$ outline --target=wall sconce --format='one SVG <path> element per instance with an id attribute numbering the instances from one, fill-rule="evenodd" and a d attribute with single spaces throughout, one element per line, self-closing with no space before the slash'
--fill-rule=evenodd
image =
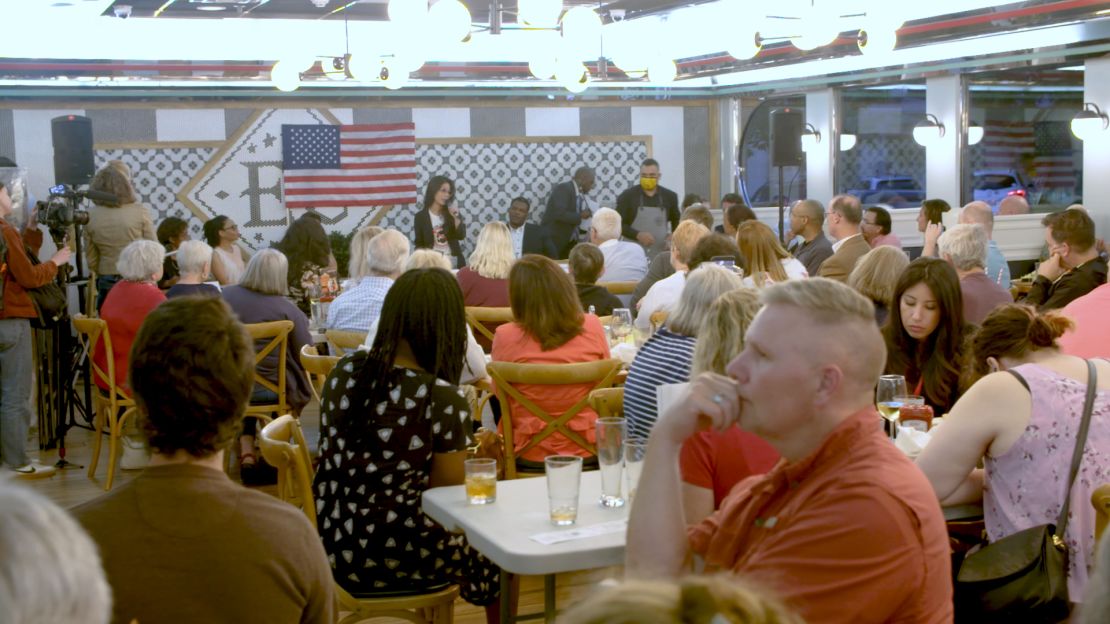
<path id="1" fill-rule="evenodd" d="M 817 147 L 821 140 L 821 135 L 814 125 L 806 122 L 801 134 L 801 146 L 803 151 L 808 153 L 812 149 Z"/>
<path id="2" fill-rule="evenodd" d="M 1071 130 L 1074 135 L 1081 140 L 1086 141 L 1096 138 L 1099 134 L 1107 129 L 1110 122 L 1107 115 L 1095 104 L 1089 102 L 1084 104 L 1084 109 L 1073 118 L 1070 123 Z"/>
<path id="3" fill-rule="evenodd" d="M 945 127 L 934 114 L 926 114 L 926 119 L 921 121 L 916 124 L 913 130 L 913 138 L 919 145 L 927 147 L 938 142 L 945 134 Z"/>
<path id="4" fill-rule="evenodd" d="M 840 134 L 840 143 L 839 147 L 840 151 L 848 151 L 854 148 L 857 142 L 857 136 L 854 134 Z"/>
<path id="5" fill-rule="evenodd" d="M 984 136 L 984 128 L 976 123 L 968 126 L 967 144 L 970 146 L 980 143 Z"/>

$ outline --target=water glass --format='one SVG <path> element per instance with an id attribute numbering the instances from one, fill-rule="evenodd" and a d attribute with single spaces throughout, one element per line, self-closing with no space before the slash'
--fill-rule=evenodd
<path id="1" fill-rule="evenodd" d="M 633 503 L 635 495 L 647 450 L 648 439 L 643 437 L 632 437 L 624 440 L 624 459 L 626 486 L 626 498 L 629 504 Z"/>
<path id="2" fill-rule="evenodd" d="M 623 458 L 623 442 L 626 436 L 626 422 L 624 418 L 614 417 L 598 418 L 596 422 L 596 439 L 597 453 L 601 476 L 602 491 L 600 501 L 601 505 L 605 507 L 618 507 L 623 506 L 625 501 L 621 496 L 621 481 Z"/>
<path id="3" fill-rule="evenodd" d="M 328 302 L 323 302 L 319 299 L 310 299 L 310 327 L 314 329 L 323 329 L 326 325 Z"/>
<path id="4" fill-rule="evenodd" d="M 495 459 L 489 458 L 466 459 L 464 463 L 465 485 L 466 495 L 469 504 L 476 505 L 490 504 L 496 501 L 497 463 Z"/>
<path id="5" fill-rule="evenodd" d="M 884 420 L 884 429 L 892 439 L 896 430 L 895 422 L 898 416 L 898 410 L 901 405 L 897 398 L 907 394 L 905 377 L 901 375 L 882 375 L 879 380 L 876 391 L 876 406 Z"/>
<path id="6" fill-rule="evenodd" d="M 545 458 L 546 477 L 549 497 L 549 510 L 551 523 L 557 526 L 565 526 L 575 524 L 577 516 L 580 483 L 583 461 L 581 457 L 564 455 L 553 455 Z"/>
<path id="7" fill-rule="evenodd" d="M 615 308 L 612 312 L 612 319 L 610 324 L 612 337 L 613 342 L 617 344 L 627 342 L 633 327 L 631 310 L 627 308 Z"/>

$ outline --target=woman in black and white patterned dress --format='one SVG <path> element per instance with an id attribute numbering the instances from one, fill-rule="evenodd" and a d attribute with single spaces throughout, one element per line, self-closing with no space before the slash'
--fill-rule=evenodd
<path id="1" fill-rule="evenodd" d="M 443 379 L 457 380 L 467 344 L 462 294 L 454 277 L 443 269 L 414 269 L 401 275 L 384 300 L 379 330 L 371 351 L 358 350 L 342 358 L 326 382 L 321 402 L 320 468 L 314 484 L 321 536 L 338 584 L 356 594 L 428 587 L 446 583 L 460 584 L 462 597 L 473 604 L 494 607 L 498 594 L 498 568 L 469 547 L 464 536 L 451 534 L 422 513 L 421 492 L 431 487 L 463 483 L 463 463 L 471 425 L 469 404 L 459 388 Z"/>

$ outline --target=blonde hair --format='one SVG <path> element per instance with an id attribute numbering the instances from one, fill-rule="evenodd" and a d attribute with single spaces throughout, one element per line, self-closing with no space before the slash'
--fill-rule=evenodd
<path id="1" fill-rule="evenodd" d="M 720 296 L 711 306 L 702 323 L 699 331 L 692 363 L 691 377 L 704 372 L 713 372 L 724 375 L 727 366 L 744 348 L 744 337 L 751 322 L 761 306 L 757 291 L 747 288 L 727 292 Z"/>
<path id="2" fill-rule="evenodd" d="M 507 279 L 515 259 L 511 237 L 508 227 L 503 222 L 490 222 L 483 227 L 477 238 L 474 251 L 469 257 L 468 262 L 471 269 L 483 277 L 490 279 Z"/>
<path id="3" fill-rule="evenodd" d="M 873 301 L 881 303 L 889 308 L 892 304 L 893 295 L 899 278 L 911 262 L 905 252 L 895 247 L 884 245 L 871 250 L 858 259 L 847 281 L 847 285 Z"/>
<path id="4" fill-rule="evenodd" d="M 288 285 L 287 281 L 288 269 L 288 261 L 286 256 L 281 252 L 275 249 L 263 249 L 253 256 L 247 264 L 238 286 L 263 294 L 284 296 L 288 294 Z"/>
<path id="5" fill-rule="evenodd" d="M 867 298 L 843 284 L 827 278 L 818 278 L 802 280 L 792 280 L 772 285 L 761 292 L 761 299 L 764 306 L 777 305 L 788 305 L 797 307 L 810 314 L 813 321 L 827 325 L 834 325 L 854 321 L 865 323 L 870 327 L 875 327 L 873 304 Z"/>
<path id="6" fill-rule="evenodd" d="M 679 223 L 678 227 L 674 230 L 671 243 L 678 260 L 684 264 L 688 264 L 693 255 L 694 250 L 697 244 L 702 238 L 710 233 L 707 227 L 695 221 L 686 220 Z"/>
<path id="7" fill-rule="evenodd" d="M 409 257 L 404 267 L 405 272 L 412 269 L 433 268 L 438 268 L 450 271 L 452 270 L 451 263 L 443 253 L 428 249 L 416 249 Z"/>
<path id="8" fill-rule="evenodd" d="M 712 263 L 704 263 L 688 275 L 681 295 L 667 322 L 667 328 L 675 333 L 687 336 L 696 336 L 712 304 L 723 294 L 743 287 L 743 279 L 734 272 Z"/>
<path id="9" fill-rule="evenodd" d="M 803 619 L 789 611 L 767 592 L 755 589 L 749 584 L 735 577 L 718 575 L 714 576 L 693 576 L 677 581 L 645 580 L 629 581 L 614 587 L 601 589 L 566 611 L 559 620 L 562 624 L 803 624 Z"/>
<path id="10" fill-rule="evenodd" d="M 749 274 L 755 276 L 761 273 L 766 273 L 775 282 L 783 282 L 789 279 L 784 267 L 781 262 L 792 257 L 782 246 L 769 226 L 761 222 L 749 220 L 741 224 L 737 229 L 736 237 L 738 246 L 748 265 Z"/>
<path id="11" fill-rule="evenodd" d="M 368 244 L 371 239 L 385 230 L 378 226 L 367 226 L 356 232 L 352 237 L 350 245 L 350 253 L 348 265 L 348 277 L 356 281 L 371 274 L 369 266 L 368 249 Z"/>

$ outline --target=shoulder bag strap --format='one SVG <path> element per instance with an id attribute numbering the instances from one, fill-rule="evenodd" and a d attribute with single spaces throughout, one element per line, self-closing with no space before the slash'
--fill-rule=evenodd
<path id="1" fill-rule="evenodd" d="M 1068 484 L 1063 504 L 1056 525 L 1056 535 L 1062 539 L 1066 528 L 1070 506 L 1070 497 L 1071 489 L 1081 463 L 1097 390 L 1097 372 L 1095 366 L 1090 360 L 1086 360 L 1088 371 L 1088 381 L 1082 420 L 1077 435 L 1075 449 L 1073 453 L 1069 474 Z"/>

